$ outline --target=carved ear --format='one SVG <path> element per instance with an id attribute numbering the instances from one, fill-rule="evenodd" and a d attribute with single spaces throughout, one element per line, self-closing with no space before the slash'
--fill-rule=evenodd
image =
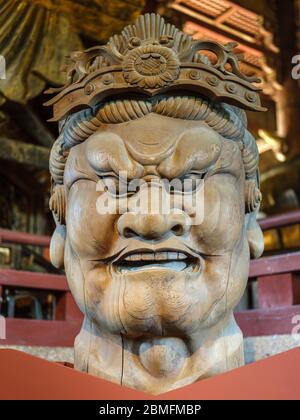
<path id="1" fill-rule="evenodd" d="M 253 213 L 246 215 L 247 224 L 246 229 L 247 227 L 247 236 L 250 252 L 251 257 L 255 259 L 260 257 L 263 253 L 264 249 L 264 239 L 263 234 L 259 225 L 256 219 L 256 212 L 253 212 Z"/>
<path id="2" fill-rule="evenodd" d="M 66 235 L 65 216 L 66 203 L 65 194 L 65 190 L 63 185 L 55 185 L 53 188 L 53 192 L 49 202 L 49 206 L 51 210 L 56 224 L 56 228 L 52 236 L 50 246 L 50 259 L 52 264 L 57 268 L 64 268 L 64 252 Z"/>
<path id="3" fill-rule="evenodd" d="M 64 268 L 64 251 L 65 247 L 66 231 L 66 226 L 61 224 L 57 223 L 56 228 L 52 236 L 50 244 L 50 259 L 52 264 L 57 268 Z"/>
<path id="4" fill-rule="evenodd" d="M 262 254 L 264 250 L 264 241 L 263 234 L 259 225 L 257 221 L 257 215 L 262 197 L 255 180 L 247 180 L 245 187 L 245 198 L 246 220 L 246 225 L 247 235 L 250 252 L 252 258 L 259 258 Z"/>

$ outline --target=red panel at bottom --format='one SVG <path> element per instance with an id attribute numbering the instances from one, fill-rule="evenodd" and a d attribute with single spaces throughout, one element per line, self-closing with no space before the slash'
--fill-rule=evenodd
<path id="1" fill-rule="evenodd" d="M 78 372 L 73 369 L 37 358 L 24 353 L 11 350 L 0 350 L 0 369 L 1 373 L 0 390 L 0 399 L 44 399 L 48 400 L 61 399 L 128 400 L 148 399 L 197 400 L 231 399 L 236 400 L 246 399 L 250 400 L 267 399 L 273 400 L 284 399 L 300 399 L 300 347 L 289 351 L 234 370 L 155 397 L 150 395 L 121 386 L 93 376 Z"/>

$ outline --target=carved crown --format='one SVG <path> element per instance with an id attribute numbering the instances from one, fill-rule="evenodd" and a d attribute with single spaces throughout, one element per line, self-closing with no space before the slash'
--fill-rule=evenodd
<path id="1" fill-rule="evenodd" d="M 161 16 L 154 14 L 147 14 L 139 17 L 135 24 L 125 27 L 121 34 L 113 36 L 106 45 L 93 47 L 82 52 L 73 52 L 70 56 L 70 63 L 66 66 L 67 82 L 65 86 L 57 89 L 49 89 L 46 93 L 56 93 L 55 97 L 44 104 L 53 107 L 54 116 L 51 121 L 61 120 L 70 113 L 96 104 L 111 96 L 126 94 L 138 94 L 150 97 L 162 93 L 166 93 L 174 90 L 196 92 L 203 95 L 216 102 L 225 102 L 248 110 L 261 111 L 266 110 L 261 105 L 259 94 L 260 89 L 251 83 L 260 82 L 256 77 L 248 77 L 240 72 L 239 61 L 241 57 L 233 52 L 236 43 L 221 44 L 213 41 L 195 40 L 172 25 L 165 22 Z M 214 65 L 201 51 L 208 51 L 214 54 L 216 59 Z"/>

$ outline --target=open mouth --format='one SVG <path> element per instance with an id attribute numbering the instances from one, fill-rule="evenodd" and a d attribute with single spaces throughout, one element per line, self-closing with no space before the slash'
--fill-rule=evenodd
<path id="1" fill-rule="evenodd" d="M 181 251 L 168 250 L 158 251 L 147 251 L 149 250 L 139 252 L 135 251 L 124 255 L 113 263 L 118 272 L 135 272 L 143 270 L 166 269 L 179 272 L 184 270 L 195 271 L 199 270 L 199 258 L 196 257 Z"/>

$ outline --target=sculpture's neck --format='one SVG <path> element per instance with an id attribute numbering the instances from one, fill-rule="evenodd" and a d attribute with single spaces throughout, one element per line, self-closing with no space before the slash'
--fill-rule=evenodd
<path id="1" fill-rule="evenodd" d="M 112 381 L 150 393 L 157 394 L 171 390 L 240 366 L 244 364 L 243 349 L 243 337 L 231 313 L 225 322 L 223 318 L 219 324 L 185 338 L 171 337 L 160 337 L 140 339 L 131 339 L 101 331 L 89 320 L 85 319 L 82 329 L 75 342 L 75 364 L 76 368 Z"/>

